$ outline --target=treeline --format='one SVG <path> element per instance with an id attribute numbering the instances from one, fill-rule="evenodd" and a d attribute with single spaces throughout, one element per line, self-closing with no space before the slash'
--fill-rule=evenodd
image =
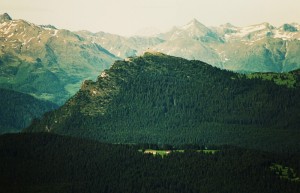
<path id="1" fill-rule="evenodd" d="M 190 61 L 164 55 L 146 54 L 142 57 L 133 58 L 130 62 L 117 61 L 107 73 L 109 78 L 100 78 L 95 84 L 105 93 L 112 89 L 117 89 L 118 93 L 104 98 L 93 96 L 91 90 L 82 90 L 67 104 L 59 110 L 49 114 L 43 119 L 34 123 L 27 131 L 39 131 L 47 126 L 52 128 L 52 132 L 76 136 L 80 136 L 115 143 L 157 143 L 180 144 L 192 143 L 197 144 L 231 144 L 274 151 L 299 150 L 300 146 L 299 142 L 300 136 L 299 131 L 300 119 L 299 115 L 300 103 L 300 94 L 299 87 L 289 88 L 259 79 L 249 79 L 245 76 L 215 68 L 199 61 Z M 106 109 L 103 114 L 94 115 L 97 110 L 102 108 Z M 58 123 L 54 123 L 56 119 L 60 119 Z"/>
<path id="2" fill-rule="evenodd" d="M 131 145 L 119 145 L 105 144 L 93 141 L 40 133 L 32 134 L 5 135 L 0 137 L 0 192 L 10 193 L 33 192 L 66 192 L 91 192 L 140 193 L 155 192 L 216 193 L 224 192 L 239 193 L 252 193 L 256 192 L 263 193 L 298 193 L 300 189 L 300 183 L 282 179 L 269 169 L 273 162 L 293 168 L 296 174 L 300 175 L 299 154 L 284 155 L 265 153 L 264 152 L 231 147 L 223 147 L 218 153 L 210 154 L 192 152 L 180 153 L 172 153 L 164 157 L 145 154 L 138 151 L 139 146 Z"/>

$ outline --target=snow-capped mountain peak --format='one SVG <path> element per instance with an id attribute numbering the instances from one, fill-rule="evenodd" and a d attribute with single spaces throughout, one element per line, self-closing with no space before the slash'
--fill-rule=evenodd
<path id="1" fill-rule="evenodd" d="M 203 37 L 213 34 L 212 30 L 207 27 L 194 18 L 192 21 L 191 21 L 187 24 L 181 27 L 173 34 L 171 39 L 175 39 L 185 37 L 189 37 L 193 39 L 198 40 L 202 38 Z"/>
<path id="2" fill-rule="evenodd" d="M 186 30 L 191 30 L 195 29 L 208 31 L 209 30 L 206 26 L 201 23 L 196 19 L 195 18 L 192 20 L 187 24 L 182 27 L 181 28 L 181 29 Z"/>

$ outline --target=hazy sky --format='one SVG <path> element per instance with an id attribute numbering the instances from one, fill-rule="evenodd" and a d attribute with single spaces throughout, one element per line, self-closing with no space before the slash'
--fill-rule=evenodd
<path id="1" fill-rule="evenodd" d="M 125 35 L 130 35 L 146 27 L 153 27 L 165 31 L 169 29 L 173 26 L 181 26 L 187 23 L 194 18 L 208 26 L 217 26 L 228 22 L 238 26 L 244 26 L 264 22 L 268 22 L 276 26 L 282 25 L 283 23 L 300 22 L 300 16 L 299 12 L 300 4 L 300 0 L 1 0 L 0 5 L 0 12 L 7 12 L 15 19 L 24 19 L 36 24 L 52 24 L 59 28 L 64 28 L 74 30 L 86 29 L 94 32 L 101 31 Z"/>

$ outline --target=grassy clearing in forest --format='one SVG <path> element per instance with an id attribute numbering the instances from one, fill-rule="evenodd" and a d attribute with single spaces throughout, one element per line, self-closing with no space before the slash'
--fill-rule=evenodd
<path id="1" fill-rule="evenodd" d="M 270 167 L 270 169 L 276 173 L 276 175 L 278 175 L 281 179 L 285 179 L 296 182 L 300 182 L 300 179 L 294 171 L 293 169 L 285 166 L 283 166 L 279 164 L 273 163 Z"/>
<path id="2" fill-rule="evenodd" d="M 156 155 L 165 156 L 173 152 L 176 152 L 183 153 L 187 150 L 159 150 L 149 149 L 145 149 L 147 150 L 142 151 L 144 150 L 139 150 L 139 152 L 143 152 L 145 154 L 151 154 Z M 199 152 L 200 154 L 200 152 L 209 154 L 213 154 L 217 152 L 218 151 L 220 150 L 197 150 L 194 152 Z"/>

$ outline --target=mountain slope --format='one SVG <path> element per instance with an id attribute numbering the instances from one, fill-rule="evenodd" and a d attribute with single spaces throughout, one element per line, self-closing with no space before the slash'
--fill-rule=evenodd
<path id="1" fill-rule="evenodd" d="M 187 24 L 181 27 L 175 27 L 164 33 L 149 37 L 123 37 L 102 32 L 94 33 L 83 31 L 77 33 L 81 36 L 96 42 L 117 56 L 123 58 L 140 55 L 149 49 L 158 51 L 166 54 L 184 58 L 200 60 L 215 66 L 233 71 L 246 72 L 286 72 L 299 69 L 300 65 L 299 51 L 300 47 L 300 25 L 294 23 L 290 24 L 285 24 L 279 27 L 275 27 L 268 23 L 264 23 L 242 27 L 236 27 L 229 23 L 218 27 L 207 27 L 194 19 Z"/>
<path id="2" fill-rule="evenodd" d="M 218 27 L 207 27 L 194 19 L 188 24 L 182 27 L 175 27 L 170 31 L 151 37 L 124 37 L 103 32 L 93 33 L 85 31 L 73 32 L 66 30 L 57 29 L 53 26 L 49 25 L 38 26 L 23 20 L 14 20 L 7 14 L 2 14 L 0 18 L 0 88 L 10 89 L 29 94 L 41 99 L 51 101 L 61 105 L 78 90 L 83 80 L 90 79 L 95 80 L 101 70 L 108 68 L 116 59 L 140 55 L 146 51 L 153 50 L 184 58 L 200 60 L 221 68 L 241 72 L 288 72 L 299 68 L 300 62 L 299 50 L 300 28 L 298 24 L 286 24 L 277 28 L 267 23 L 244 27 L 238 27 L 228 24 Z"/>
<path id="3" fill-rule="evenodd" d="M 12 89 L 33 95 L 40 98 L 49 100 L 58 104 L 62 104 L 79 89 L 81 82 L 85 79 L 95 79 L 101 70 L 108 68 L 111 63 L 117 58 L 99 45 L 85 39 L 74 33 L 67 30 L 61 30 L 51 26 L 38 26 L 23 20 L 12 20 L 7 14 L 1 15 L 0 26 L 0 40 L 1 44 L 0 55 L 0 87 Z"/>
<path id="4" fill-rule="evenodd" d="M 142 54 L 144 51 L 157 45 L 162 43 L 164 41 L 163 40 L 157 37 L 142 37 L 138 36 L 128 37 L 124 37 L 117 35 L 107 33 L 103 32 L 93 33 L 86 31 L 78 31 L 80 32 L 75 32 L 86 39 L 96 43 L 100 45 L 107 50 L 112 53 L 116 56 L 121 58 L 125 58 Z"/>
<path id="5" fill-rule="evenodd" d="M 53 103 L 39 100 L 29 95 L 10 90 L 2 89 L 0 87 L 0 133 L 15 132 L 19 131 L 24 128 L 28 126 L 34 118 L 41 117 L 45 112 L 53 110 L 59 107 Z"/>
<path id="6" fill-rule="evenodd" d="M 259 72 L 286 72 L 300 68 L 300 59 L 298 55 L 300 47 L 300 29 L 298 24 L 285 24 L 278 28 L 266 23 L 243 27 L 238 27 L 228 24 L 218 27 L 208 28 L 194 19 L 188 25 L 176 29 L 166 33 L 169 35 L 160 35 L 166 38 L 164 43 L 158 45 L 153 49 L 172 55 L 182 57 L 189 59 L 196 59 L 204 61 L 215 66 L 234 71 Z"/>
<path id="7" fill-rule="evenodd" d="M 220 43 L 221 39 L 217 35 L 216 33 L 195 19 L 194 19 L 186 25 L 182 27 L 178 28 L 174 28 L 169 32 L 159 35 L 166 41 L 154 47 L 153 49 L 164 53 L 170 55 L 181 57 L 188 59 L 195 59 L 199 60 L 204 61 L 215 66 L 221 67 L 220 57 L 210 45 L 213 44 Z"/>
<path id="8" fill-rule="evenodd" d="M 250 79 L 245 76 L 218 69 L 199 61 L 191 61 L 158 53 L 147 53 L 143 56 L 115 62 L 111 68 L 103 72 L 96 82 L 86 80 L 78 93 L 63 106 L 57 110 L 45 115 L 43 119 L 33 124 L 24 131 L 45 131 L 68 135 L 78 136 L 119 143 L 159 143 L 182 144 L 188 143 L 207 144 L 232 144 L 269 150 L 282 151 L 287 148 L 291 150 L 299 149 L 299 120 L 300 98 L 299 87 L 291 88 L 284 86 L 279 86 L 270 81 L 263 81 L 259 79 Z"/>
<path id="9" fill-rule="evenodd" d="M 231 25 L 223 26 L 216 29 L 224 40 L 224 45 L 219 45 L 216 50 L 225 50 L 222 54 L 226 56 L 227 60 L 224 65 L 226 69 L 262 72 L 285 72 L 297 69 L 299 68 L 299 57 L 294 53 L 299 52 L 300 46 L 300 35 L 297 24 L 285 24 L 281 27 L 277 28 L 267 23 L 263 23 L 261 24 L 244 27 L 236 27 Z M 296 31 L 289 31 L 288 26 Z"/>

